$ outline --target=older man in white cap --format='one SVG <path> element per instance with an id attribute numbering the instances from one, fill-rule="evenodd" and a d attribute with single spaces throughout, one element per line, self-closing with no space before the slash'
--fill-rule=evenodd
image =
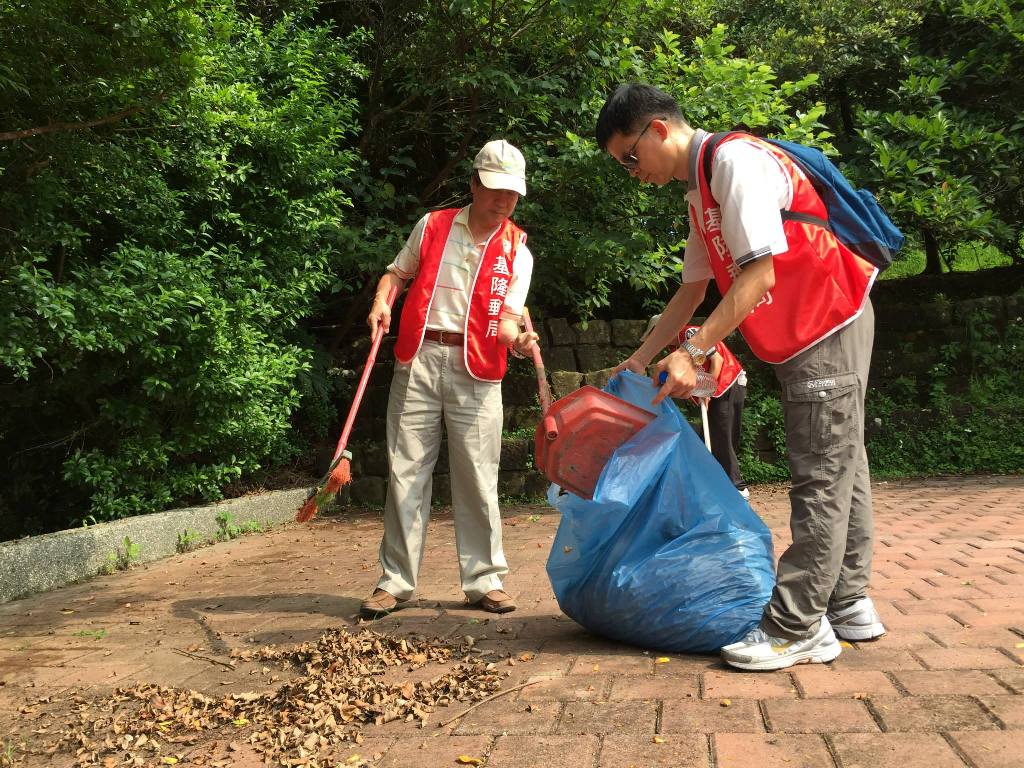
<path id="1" fill-rule="evenodd" d="M 519 330 L 534 260 L 526 245 L 526 234 L 509 219 L 521 195 L 526 195 L 525 161 L 521 152 L 503 139 L 488 142 L 475 157 L 470 187 L 473 202 L 465 208 L 433 211 L 418 221 L 405 245 L 380 280 L 368 319 L 372 335 L 381 323 L 387 332 L 392 318 L 386 299 L 393 286 L 400 290 L 412 280 L 403 310 L 395 349 L 396 361 L 388 404 L 387 427 L 390 473 L 380 557 L 383 573 L 372 596 L 362 603 L 360 616 L 371 619 L 387 615 L 413 597 L 425 542 L 431 501 L 432 474 L 439 451 L 443 422 L 447 430 L 452 500 L 462 587 L 469 602 L 482 610 L 503 614 L 517 607 L 501 583 L 508 570 L 503 548 L 497 488 L 502 422 L 501 380 L 505 373 L 507 349 L 524 355 L 537 340 L 537 335 Z"/>

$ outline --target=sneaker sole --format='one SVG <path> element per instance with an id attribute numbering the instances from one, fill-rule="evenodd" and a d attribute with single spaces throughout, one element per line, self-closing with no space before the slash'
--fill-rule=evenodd
<path id="1" fill-rule="evenodd" d="M 874 640 L 879 638 L 886 634 L 886 630 L 882 624 L 878 623 L 864 627 L 846 628 L 833 625 L 833 631 L 838 638 L 850 641 L 857 641 Z"/>
<path id="2" fill-rule="evenodd" d="M 827 663 L 835 660 L 842 653 L 842 648 L 837 641 L 835 644 L 812 650 L 765 660 L 750 662 L 730 659 L 725 652 L 722 656 L 724 661 L 729 665 L 742 670 L 753 671 L 770 671 L 782 669 L 801 664 L 812 663 Z"/>

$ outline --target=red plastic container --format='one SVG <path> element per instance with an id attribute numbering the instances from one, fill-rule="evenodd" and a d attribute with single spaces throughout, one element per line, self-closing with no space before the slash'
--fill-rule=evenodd
<path id="1" fill-rule="evenodd" d="M 594 387 L 588 385 L 553 403 L 538 425 L 535 435 L 536 463 L 541 472 L 554 483 L 583 498 L 592 499 L 599 476 L 614 451 L 654 419 L 654 414 Z"/>

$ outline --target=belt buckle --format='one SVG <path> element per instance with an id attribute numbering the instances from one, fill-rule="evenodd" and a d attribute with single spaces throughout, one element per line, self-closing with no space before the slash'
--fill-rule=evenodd
<path id="1" fill-rule="evenodd" d="M 438 343 L 444 344 L 448 344 L 450 342 L 445 338 L 449 332 L 442 330 L 437 331 L 438 337 Z"/>

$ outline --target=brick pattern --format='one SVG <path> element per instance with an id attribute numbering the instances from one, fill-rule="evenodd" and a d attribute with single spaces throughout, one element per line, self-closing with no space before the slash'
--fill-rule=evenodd
<path id="1" fill-rule="evenodd" d="M 835 663 L 756 675 L 728 670 L 712 655 L 665 654 L 624 646 L 591 635 L 560 613 L 543 570 L 559 517 L 545 506 L 506 508 L 506 551 L 513 570 L 506 584 L 521 608 L 501 618 L 468 609 L 459 591 L 451 514 L 437 512 L 430 524 L 418 602 L 372 626 L 380 632 L 459 638 L 469 636 L 510 674 L 506 687 L 532 681 L 530 686 L 485 704 L 444 729 L 399 722 L 364 730 L 364 743 L 340 755 L 341 762 L 356 754 L 378 766 L 447 766 L 461 754 L 484 759 L 488 768 L 671 766 L 759 768 L 915 768 L 999 768 L 1024 766 L 1024 539 L 1024 477 L 978 477 L 875 484 L 877 543 L 872 593 L 890 633 L 873 643 L 848 643 Z M 39 724 L 18 710 L 29 700 L 73 690 L 100 693 L 135 680 L 194 688 L 214 695 L 271 688 L 274 683 L 255 665 L 240 664 L 235 671 L 179 655 L 173 649 L 202 646 L 201 654 L 224 659 L 229 648 L 315 639 L 326 627 L 353 626 L 358 605 L 376 580 L 380 519 L 372 512 L 358 512 L 228 543 L 0 606 L 0 732 L 27 734 Z M 753 505 L 774 530 L 778 550 L 788 541 L 788 505 L 785 488 L 763 487 L 754 489 Z M 437 723 L 469 705 L 461 703 L 433 715 Z M 414 679 L 427 679 L 436 672 L 427 666 Z"/>

